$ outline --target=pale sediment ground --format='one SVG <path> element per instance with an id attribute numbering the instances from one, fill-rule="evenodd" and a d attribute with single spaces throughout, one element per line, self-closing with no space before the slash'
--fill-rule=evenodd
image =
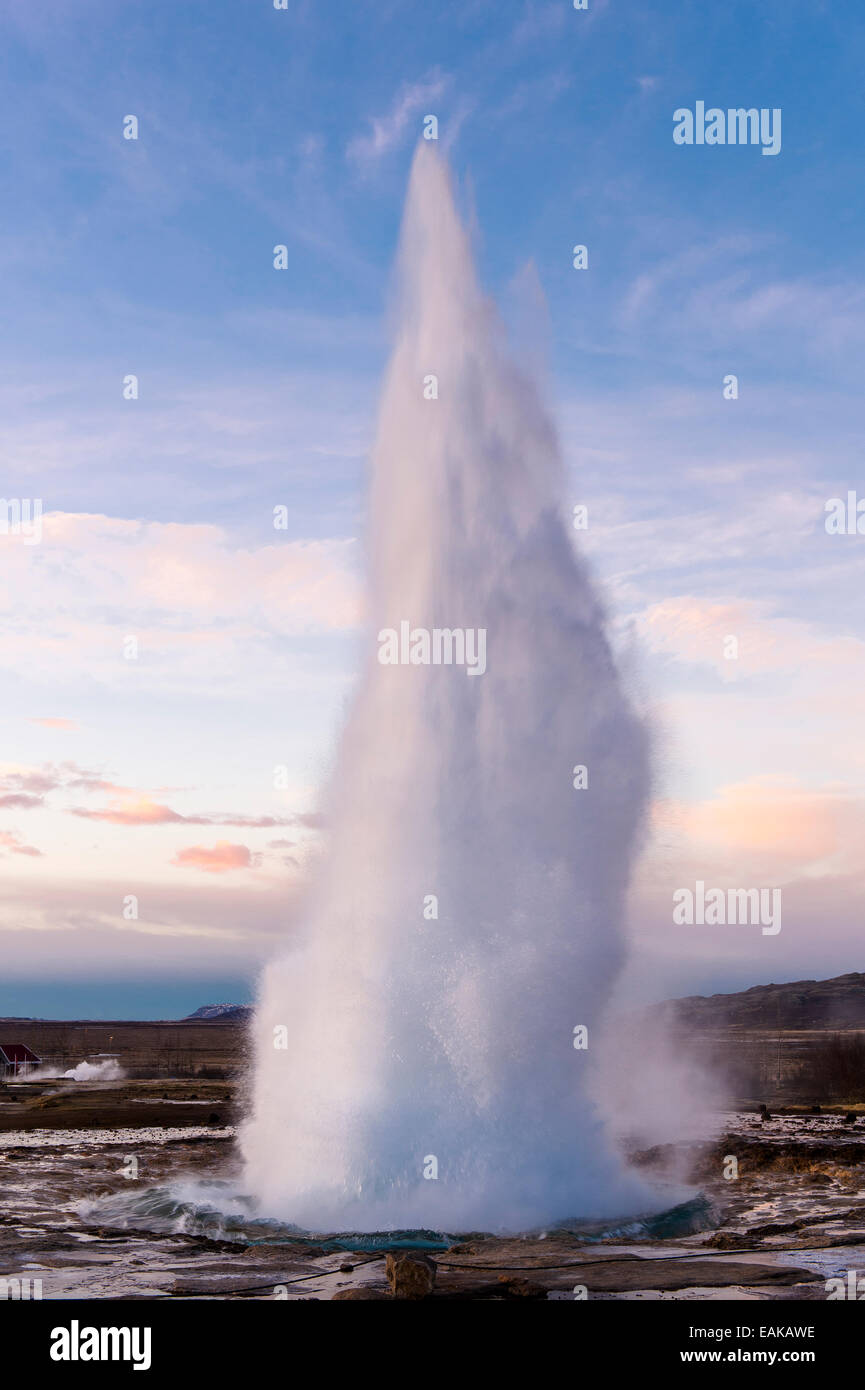
<path id="1" fill-rule="evenodd" d="M 0 1132 L 0 1277 L 40 1279 L 43 1299 L 242 1298 L 322 1299 L 389 1295 L 382 1242 L 335 1241 L 261 1223 L 243 1194 L 232 1126 L 197 1122 L 121 1125 L 112 1122 L 114 1110 L 145 1112 L 154 1097 L 130 1094 L 128 1084 L 121 1098 L 102 1087 L 103 1125 L 79 1128 L 66 1105 L 67 1124 Z M 687 1219 L 705 1228 L 671 1235 L 625 1219 L 603 1239 L 570 1229 L 521 1238 L 481 1235 L 405 1237 L 407 1246 L 421 1246 L 436 1265 L 433 1297 L 449 1299 L 573 1298 L 584 1287 L 588 1300 L 809 1300 L 826 1298 L 825 1280 L 865 1266 L 865 1121 L 846 1123 L 837 1115 L 784 1116 L 761 1123 L 752 1114 L 720 1117 L 717 1135 L 702 1145 L 672 1146 L 638 1154 L 640 1169 L 660 1181 L 688 1170 L 707 1216 Z M 163 1092 L 174 1116 L 193 1101 L 171 1087 Z M 740 1177 L 730 1182 L 722 1176 L 725 1159 L 737 1157 Z M 194 1094 L 196 1082 L 179 1083 Z M 96 1104 L 91 1089 L 85 1110 Z"/>

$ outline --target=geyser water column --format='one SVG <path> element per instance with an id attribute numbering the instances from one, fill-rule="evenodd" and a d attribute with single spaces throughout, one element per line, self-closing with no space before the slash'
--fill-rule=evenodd
<path id="1" fill-rule="evenodd" d="M 342 738 L 327 803 L 327 850 L 311 890 L 302 933 L 264 973 L 255 1020 L 255 1066 L 251 1115 L 243 1134 L 246 1180 L 262 1211 L 315 1231 L 409 1228 L 527 1229 L 559 1218 L 619 1213 L 635 1198 L 587 1097 L 585 1082 L 596 1026 L 623 953 L 622 914 L 629 864 L 647 795 L 647 740 L 622 691 L 604 631 L 603 614 L 562 518 L 563 478 L 554 430 L 531 384 L 506 360 L 497 314 L 480 292 L 445 164 L 423 143 L 413 162 L 402 236 L 397 334 L 382 398 L 372 472 L 368 635 L 365 665 Z M 382 664 L 379 632 L 423 629 L 486 630 L 486 670 L 455 664 Z M 574 1048 L 578 1026 L 588 1028 L 589 1053 Z M 588 787 L 575 790 L 573 769 L 586 766 Z"/>

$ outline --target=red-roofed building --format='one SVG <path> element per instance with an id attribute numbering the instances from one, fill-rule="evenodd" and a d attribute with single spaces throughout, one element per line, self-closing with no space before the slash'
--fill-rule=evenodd
<path id="1" fill-rule="evenodd" d="M 0 1074 L 6 1077 L 24 1074 L 39 1065 L 41 1060 L 28 1046 L 20 1043 L 13 1044 L 0 1044 Z"/>

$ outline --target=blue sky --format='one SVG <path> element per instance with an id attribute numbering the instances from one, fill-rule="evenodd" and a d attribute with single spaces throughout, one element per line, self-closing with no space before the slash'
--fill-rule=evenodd
<path id="1" fill-rule="evenodd" d="M 426 114 L 435 113 L 474 233 L 481 274 L 525 356 L 542 356 L 573 488 L 562 505 L 589 504 L 590 530 L 581 537 L 606 596 L 617 638 L 658 731 L 656 831 L 636 881 L 632 916 L 637 949 L 625 993 L 701 992 L 858 968 L 865 767 L 859 729 L 864 658 L 862 537 L 826 535 L 824 500 L 861 488 L 865 278 L 862 271 L 863 14 L 854 3 L 704 3 L 592 0 L 584 13 L 565 3 L 360 4 L 221 0 L 11 3 L 2 22 L 0 105 L 4 199 L 0 458 L 3 496 L 44 499 L 45 539 L 37 547 L 3 536 L 3 785 L 0 806 L 5 1013 L 176 1013 L 216 997 L 248 998 L 258 963 L 290 927 L 305 864 L 317 851 L 316 805 L 355 667 L 366 466 L 386 348 L 391 272 L 408 166 Z M 785 885 L 785 929 L 777 939 L 681 937 L 668 924 L 671 887 L 715 874 L 719 881 Z M 674 109 L 706 105 L 782 108 L 783 150 L 773 159 L 750 147 L 679 147 L 672 140 Z M 739 661 L 723 661 L 720 642 L 739 635 Z M 724 374 L 739 376 L 739 400 L 722 399 Z M 140 377 L 139 400 L 122 399 L 126 374 Z M 571 266 L 576 242 L 589 247 L 588 271 Z M 119 904 L 137 895 L 140 918 L 125 922 Z M 126 114 L 140 120 L 138 141 L 121 136 Z M 274 245 L 288 246 L 289 268 L 273 270 Z M 127 634 L 141 642 L 136 662 L 121 655 Z M 287 530 L 272 528 L 274 506 L 287 506 Z"/>

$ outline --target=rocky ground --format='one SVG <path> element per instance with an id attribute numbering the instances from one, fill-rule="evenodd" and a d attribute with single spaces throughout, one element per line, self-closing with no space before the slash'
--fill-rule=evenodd
<path id="1" fill-rule="evenodd" d="M 76 1082 L 62 1079 L 28 1080 L 0 1085 L 0 1132 L 43 1129 L 71 1129 L 130 1128 L 158 1126 L 213 1125 L 220 1126 L 232 1122 L 236 1115 L 235 1084 L 229 1081 L 172 1079 Z"/>
<path id="2" fill-rule="evenodd" d="M 229 1095 L 215 1083 L 185 1082 L 53 1086 L 0 1103 L 0 1276 L 40 1279 L 43 1297 L 125 1298 L 384 1299 L 396 1296 L 453 1299 L 672 1299 L 805 1300 L 826 1298 L 825 1279 L 865 1266 L 865 1120 L 798 1112 L 764 1120 L 754 1115 L 728 1116 L 719 1134 L 708 1142 L 636 1151 L 631 1158 L 651 1180 L 687 1182 L 705 1195 L 703 1229 L 683 1234 L 627 1222 L 600 1238 L 563 1230 L 518 1239 L 475 1234 L 436 1241 L 408 1240 L 391 1252 L 371 1241 L 313 1239 L 256 1222 L 238 1184 Z"/>

